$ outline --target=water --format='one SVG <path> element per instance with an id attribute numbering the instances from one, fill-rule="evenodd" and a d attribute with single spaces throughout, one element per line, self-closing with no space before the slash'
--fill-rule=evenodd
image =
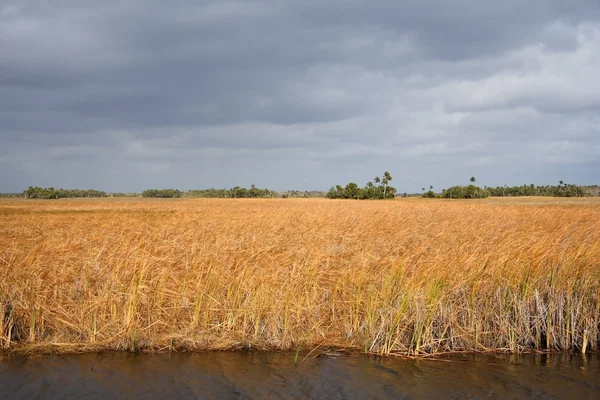
<path id="1" fill-rule="evenodd" d="M 145 355 L 125 355 L 112 353 L 103 355 L 59 356 L 24 359 L 0 359 L 0 398 L 13 399 L 118 399 L 164 399 L 168 398 L 195 399 L 417 399 L 521 398 L 566 399 L 600 399 L 600 355 L 556 355 L 516 356 L 455 356 L 444 361 L 429 361 L 394 358 L 375 359 L 364 356 L 308 358 L 294 366 L 294 353 L 212 353 Z"/>

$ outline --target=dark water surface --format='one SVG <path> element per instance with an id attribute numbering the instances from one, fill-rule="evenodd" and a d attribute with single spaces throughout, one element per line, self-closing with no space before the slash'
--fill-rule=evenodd
<path id="1" fill-rule="evenodd" d="M 395 358 L 375 359 L 364 356 L 308 358 L 294 366 L 294 353 L 215 353 L 140 355 L 111 354 L 102 355 L 58 356 L 27 359 L 0 359 L 0 399 L 111 399 L 330 399 L 388 399 L 429 398 L 466 399 L 471 398 L 600 399 L 600 356 L 559 355 L 493 356 L 454 356 L 443 361 L 410 360 Z"/>

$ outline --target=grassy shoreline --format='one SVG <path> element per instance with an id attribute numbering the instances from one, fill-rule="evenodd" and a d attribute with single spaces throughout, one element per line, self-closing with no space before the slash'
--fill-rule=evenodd
<path id="1" fill-rule="evenodd" d="M 600 338 L 600 202 L 593 199 L 501 199 L 460 201 L 414 199 L 374 202 L 340 201 L 317 199 L 271 199 L 265 200 L 181 199 L 176 200 L 112 199 L 42 201 L 0 200 L 0 353 L 60 353 L 113 350 L 138 351 L 229 350 L 235 349 L 282 350 L 310 349 L 318 346 L 371 353 L 414 356 L 465 351 L 597 351 Z"/>

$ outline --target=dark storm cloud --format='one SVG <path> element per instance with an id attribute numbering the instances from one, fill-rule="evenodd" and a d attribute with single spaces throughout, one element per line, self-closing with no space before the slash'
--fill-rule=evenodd
<path id="1" fill-rule="evenodd" d="M 150 186 L 198 187 L 260 184 L 275 188 L 321 188 L 350 180 L 365 181 L 388 168 L 401 191 L 414 191 L 424 185 L 449 186 L 477 173 L 484 184 L 520 183 L 521 177 L 547 184 L 568 175 L 589 184 L 600 156 L 600 77 L 600 5 L 595 1 L 534 0 L 527 2 L 441 1 L 174 1 L 17 1 L 0 3 L 0 164 L 3 169 L 0 191 L 17 191 L 30 184 L 103 188 L 109 190 L 140 190 Z"/>

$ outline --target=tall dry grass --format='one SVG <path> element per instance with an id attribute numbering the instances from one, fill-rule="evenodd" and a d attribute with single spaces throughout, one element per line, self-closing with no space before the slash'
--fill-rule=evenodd
<path id="1" fill-rule="evenodd" d="M 465 350 L 472 351 L 546 349 L 597 349 L 600 337 L 600 202 L 520 202 L 412 200 L 383 201 L 279 200 L 148 200 L 0 201 L 0 347 L 9 351 L 78 351 L 108 349 L 148 350 L 197 349 L 295 349 L 299 347 L 332 346 L 377 353 L 426 354 Z"/>

